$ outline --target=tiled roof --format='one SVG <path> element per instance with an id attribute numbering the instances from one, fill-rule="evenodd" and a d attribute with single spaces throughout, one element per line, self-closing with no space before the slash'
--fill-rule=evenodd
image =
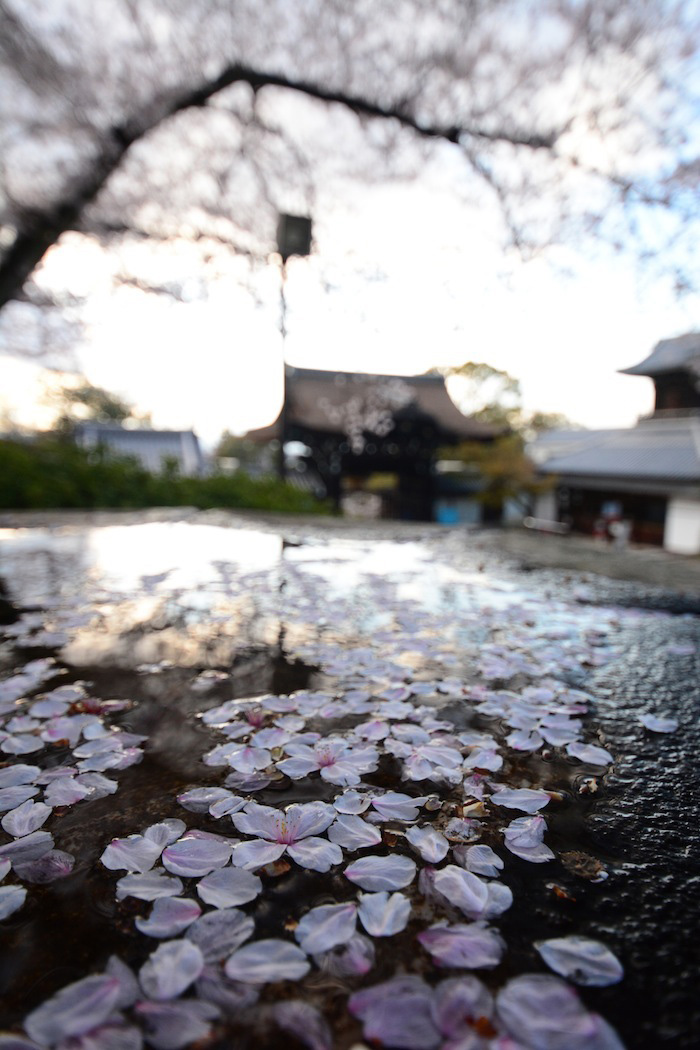
<path id="1" fill-rule="evenodd" d="M 683 370 L 687 370 L 700 373 L 700 333 L 694 332 L 677 337 L 660 341 L 654 348 L 651 354 L 639 364 L 620 370 L 623 374 L 647 376 L 651 377 L 668 372 Z"/>
<path id="2" fill-rule="evenodd" d="M 555 431 L 543 436 L 531 445 L 530 453 L 541 471 L 566 476 L 606 477 L 633 480 L 676 483 L 700 483 L 700 419 L 696 417 L 683 418 L 646 420 L 629 429 L 590 431 Z"/>

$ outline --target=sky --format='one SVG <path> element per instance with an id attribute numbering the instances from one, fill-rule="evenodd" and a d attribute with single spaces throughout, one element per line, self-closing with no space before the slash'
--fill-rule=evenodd
<path id="1" fill-rule="evenodd" d="M 126 398 L 162 428 L 194 429 L 206 447 L 212 447 L 224 429 L 238 433 L 270 423 L 279 411 L 282 394 L 282 360 L 303 367 L 408 375 L 468 361 L 483 361 L 519 379 L 525 409 L 561 412 L 574 422 L 591 428 L 629 426 L 654 407 L 651 379 L 618 375 L 618 370 L 645 359 L 657 341 L 700 327 L 697 301 L 676 302 L 669 286 L 645 278 L 627 257 L 575 245 L 553 248 L 526 264 L 502 248 L 489 220 L 447 192 L 439 179 L 354 188 L 342 202 L 322 207 L 323 222 L 315 228 L 314 254 L 308 259 L 290 259 L 287 278 L 288 330 L 284 347 L 279 328 L 280 267 L 275 256 L 249 282 L 256 295 L 242 286 L 235 262 L 208 285 L 206 299 L 182 303 L 112 283 L 113 259 L 97 245 L 75 235 L 53 250 L 40 279 L 49 287 L 86 294 L 87 339 L 77 350 L 78 365 L 89 380 Z M 30 363 L 3 356 L 0 407 L 18 423 L 48 427 L 52 412 L 46 401 L 47 373 Z M 175 244 L 153 264 L 155 273 L 189 266 L 188 246 Z"/>

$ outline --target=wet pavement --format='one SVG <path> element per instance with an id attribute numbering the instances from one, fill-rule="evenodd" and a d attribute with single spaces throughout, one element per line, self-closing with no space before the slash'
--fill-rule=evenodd
<path id="1" fill-rule="evenodd" d="M 406 972 L 431 985 L 473 971 L 494 994 L 523 974 L 550 973 L 534 943 L 577 934 L 606 944 L 625 968 L 621 983 L 580 989 L 584 1006 L 610 1023 L 628 1048 L 696 1047 L 700 1025 L 696 938 L 700 923 L 700 864 L 698 860 L 700 628 L 692 593 L 523 562 L 490 537 L 390 523 L 367 529 L 192 514 L 187 520 L 122 519 L 0 531 L 1 627 L 0 690 L 34 661 L 56 660 L 35 671 L 3 711 L 3 768 L 22 763 L 76 770 L 75 743 L 59 737 L 23 754 L 44 724 L 12 723 L 37 698 L 77 683 L 69 714 L 92 711 L 103 724 L 90 732 L 129 732 L 123 765 L 105 769 L 117 792 L 54 808 L 42 828 L 76 861 L 69 874 L 48 883 L 26 882 L 26 901 L 0 923 L 2 1024 L 18 1032 L 26 1015 L 67 985 L 103 970 L 112 954 L 138 972 L 160 942 L 137 931 L 133 921 L 151 908 L 133 895 L 118 901 L 115 887 L 122 874 L 99 861 L 109 843 L 167 819 L 240 843 L 236 821 L 180 806 L 176 796 L 194 787 L 221 787 L 227 773 L 240 796 L 278 810 L 292 803 L 333 802 L 354 783 L 285 774 L 284 742 L 271 750 L 259 784 L 235 767 L 207 764 L 201 759 L 227 739 L 199 715 L 237 698 L 259 700 L 239 708 L 272 728 L 277 697 L 305 713 L 304 732 L 358 743 L 358 728 L 374 718 L 394 727 L 419 723 L 465 762 L 458 779 L 436 762 L 430 775 L 412 780 L 402 748 L 378 738 L 376 765 L 360 774 L 357 790 L 378 799 L 393 791 L 430 799 L 416 825 L 444 832 L 453 818 L 479 817 L 469 841 L 491 846 L 505 863 L 498 880 L 513 892 L 513 905 L 489 919 L 506 944 L 497 963 L 472 970 L 439 968 L 416 939 L 433 922 L 472 919 L 429 890 L 432 867 L 404 837 L 412 821 L 379 821 L 382 856 L 408 856 L 422 868 L 405 892 L 411 919 L 391 936 L 372 936 L 375 964 L 366 974 L 339 975 L 317 960 L 303 979 L 262 983 L 258 1004 L 222 1009 L 205 1035 L 179 1045 L 348 1047 L 372 1039 L 366 1022 L 348 1007 L 348 995 Z M 357 900 L 357 889 L 342 872 L 359 854 L 353 851 L 323 872 L 283 858 L 262 869 L 263 892 L 243 909 L 256 920 L 256 938 L 290 938 L 307 909 Z M 557 725 L 552 703 L 581 709 L 581 744 L 606 748 L 613 762 L 578 758 L 557 742 L 524 750 L 505 739 L 519 727 L 507 704 L 550 703 L 544 724 Z M 524 813 L 488 802 L 499 786 L 548 791 L 552 797 L 542 812 L 552 859 L 536 864 L 504 847 L 504 827 Z M 526 1030 L 503 1029 L 505 1011 L 470 1032 L 477 1050 L 496 1045 L 499 1030 L 518 1036 L 522 1047 L 541 1045 Z M 315 1007 L 321 1028 L 312 1041 L 308 1023 L 285 1028 L 277 1007 L 300 1000 Z M 679 722 L 672 733 L 650 732 L 638 715 L 668 715 Z M 487 785 L 483 804 L 474 799 L 474 771 Z M 573 1038 L 561 1048 L 620 1045 Z M 186 881 L 184 895 L 196 899 L 196 885 Z M 5 881 L 22 884 L 21 867 Z M 264 718 L 258 705 L 274 698 Z M 14 838 L 2 832 L 0 850 Z"/>

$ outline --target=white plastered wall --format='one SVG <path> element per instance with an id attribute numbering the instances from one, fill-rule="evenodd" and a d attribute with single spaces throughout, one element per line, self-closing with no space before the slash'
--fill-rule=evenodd
<path id="1" fill-rule="evenodd" d="M 700 500 L 682 499 L 671 498 L 668 503 L 664 533 L 664 548 L 673 553 L 692 555 L 700 554 Z"/>

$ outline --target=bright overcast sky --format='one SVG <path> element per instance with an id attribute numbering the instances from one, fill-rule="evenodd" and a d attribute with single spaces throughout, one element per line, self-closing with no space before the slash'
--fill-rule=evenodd
<path id="1" fill-rule="evenodd" d="M 408 374 L 473 360 L 506 370 L 521 381 L 525 408 L 559 412 L 588 427 L 628 426 L 652 408 L 652 385 L 649 379 L 617 375 L 617 370 L 642 360 L 658 340 L 700 327 L 697 300 L 677 303 L 666 286 L 642 281 L 623 257 L 602 254 L 597 260 L 562 249 L 524 265 L 504 255 L 485 222 L 438 186 L 414 183 L 357 189 L 342 210 L 325 209 L 323 226 L 316 228 L 317 255 L 311 260 L 292 260 L 289 266 L 287 361 L 302 367 Z M 225 428 L 238 433 L 273 421 L 281 403 L 283 350 L 278 325 L 279 272 L 274 263 L 256 279 L 257 302 L 237 285 L 235 273 L 211 283 L 207 300 L 181 304 L 125 286 L 116 291 L 100 274 L 110 266 L 100 249 L 77 239 L 55 250 L 43 278 L 50 284 L 88 290 L 89 335 L 78 361 L 89 381 L 111 390 L 152 414 L 154 425 L 166 428 L 194 428 L 206 445 L 212 445 Z M 4 357 L 1 404 L 17 422 L 47 424 L 39 369 Z"/>

